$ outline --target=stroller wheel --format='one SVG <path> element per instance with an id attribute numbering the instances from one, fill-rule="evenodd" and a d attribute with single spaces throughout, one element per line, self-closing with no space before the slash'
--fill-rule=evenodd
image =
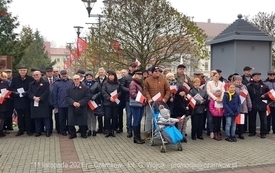
<path id="1" fill-rule="evenodd" d="M 179 143 L 177 147 L 178 151 L 182 151 L 183 149 L 182 150 L 182 145 L 180 144 Z"/>
<path id="2" fill-rule="evenodd" d="M 155 141 L 153 140 L 151 140 L 150 143 L 151 146 L 155 146 Z"/>
<path id="3" fill-rule="evenodd" d="M 162 145 L 160 149 L 161 153 L 165 153 L 166 151 L 166 146 L 164 146 Z"/>

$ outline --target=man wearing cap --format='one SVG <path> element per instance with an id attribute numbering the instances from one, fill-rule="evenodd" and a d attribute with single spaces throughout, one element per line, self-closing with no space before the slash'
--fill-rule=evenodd
<path id="1" fill-rule="evenodd" d="M 247 86 L 248 91 L 252 102 L 252 109 L 249 113 L 249 136 L 255 136 L 256 134 L 256 117 L 258 112 L 260 119 L 260 135 L 261 139 L 266 137 L 267 129 L 267 122 L 266 113 L 267 105 L 267 101 L 269 98 L 267 93 L 269 90 L 268 86 L 262 82 L 261 77 L 261 73 L 257 72 L 256 72 L 252 74 L 252 79 L 253 79 Z"/>
<path id="2" fill-rule="evenodd" d="M 12 78 L 12 81 L 10 86 L 10 90 L 13 91 L 14 107 L 17 113 L 18 117 L 18 126 L 19 130 L 16 136 L 20 136 L 23 135 L 25 130 L 26 130 L 28 135 L 32 135 L 30 110 L 30 100 L 28 97 L 27 92 L 29 87 L 30 81 L 31 83 L 34 79 L 32 77 L 27 75 L 27 67 L 25 66 L 20 66 L 19 69 L 19 75 L 15 77 Z"/>
<path id="3" fill-rule="evenodd" d="M 184 72 L 186 68 L 186 66 L 182 64 L 181 64 L 177 66 L 177 73 L 175 74 L 175 78 L 180 85 L 184 84 L 182 83 L 187 83 L 190 87 L 192 86 L 192 82 L 189 76 L 184 73 L 186 72 Z"/>
<path id="4" fill-rule="evenodd" d="M 267 133 L 268 135 L 270 133 L 271 125 L 272 127 L 273 134 L 275 134 L 275 102 L 272 100 L 267 100 L 269 101 L 268 104 L 269 104 L 271 113 L 267 116 Z M 268 73 L 268 77 L 264 83 L 268 86 L 271 91 L 271 89 L 275 90 L 275 72 L 273 71 L 269 71 Z"/>
<path id="5" fill-rule="evenodd" d="M 244 67 L 243 71 L 244 73 L 242 77 L 242 82 L 245 86 L 246 85 L 251 81 L 251 72 L 252 68 L 248 66 Z"/>
<path id="6" fill-rule="evenodd" d="M 152 104 L 153 102 L 153 97 L 160 93 L 161 96 L 158 98 L 162 98 L 163 103 L 164 102 L 167 102 L 171 95 L 170 91 L 170 87 L 168 82 L 165 78 L 161 77 L 159 69 L 161 68 L 153 66 L 155 67 L 152 67 L 152 75 L 147 78 L 146 79 L 144 83 L 144 90 L 145 96 L 148 101 L 148 104 Z M 150 135 L 150 134 L 152 127 L 152 113 L 150 107 L 148 106 L 150 105 L 146 106 L 146 112 L 145 129 L 145 133 L 143 137 L 143 139 L 147 139 Z"/>
<path id="7" fill-rule="evenodd" d="M 73 81 L 68 78 L 67 71 L 65 70 L 61 70 L 60 75 L 61 75 L 60 79 L 58 79 L 54 82 L 53 87 L 52 95 L 53 99 L 53 106 L 56 112 L 58 111 L 59 126 L 60 130 L 59 132 L 64 136 L 67 136 L 67 132 L 68 130 L 67 126 L 68 114 L 68 104 L 66 101 L 67 89 L 73 85 Z"/>
<path id="8" fill-rule="evenodd" d="M 80 82 L 83 82 L 85 78 L 85 71 L 80 69 L 79 69 L 76 74 L 80 76 Z"/>
<path id="9" fill-rule="evenodd" d="M 128 74 L 124 76 L 121 80 L 121 84 L 123 91 L 122 97 L 123 95 L 126 102 L 126 119 L 127 133 L 127 137 L 130 138 L 132 137 L 132 132 L 133 128 L 132 125 L 133 113 L 131 111 L 129 104 L 129 97 L 130 99 L 129 92 L 129 86 L 132 81 L 133 72 L 136 70 L 137 70 L 137 64 L 134 62 L 129 65 L 129 70 Z"/>
<path id="10" fill-rule="evenodd" d="M 48 83 L 49 81 L 49 95 L 48 99 L 49 103 L 49 112 L 50 128 L 50 133 L 52 133 L 53 127 L 53 117 L 52 119 L 54 107 L 53 106 L 53 92 L 52 94 L 53 88 L 53 84 L 58 78 L 53 76 L 53 68 L 51 67 L 46 67 L 45 72 L 46 70 L 46 74 L 43 79 L 47 81 Z M 58 112 L 56 112 L 54 113 L 55 117 L 54 116 L 55 120 L 55 127 L 58 133 L 59 133 L 59 125 L 58 116 Z"/>
<path id="11" fill-rule="evenodd" d="M 229 81 L 225 79 L 222 75 L 222 70 L 218 69 L 216 69 L 216 70 L 220 76 L 219 80 L 224 83 L 227 83 Z"/>

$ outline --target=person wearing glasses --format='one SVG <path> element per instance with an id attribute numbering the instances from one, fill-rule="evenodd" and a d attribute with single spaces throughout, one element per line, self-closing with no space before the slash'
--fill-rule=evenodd
<path id="1" fill-rule="evenodd" d="M 30 105 L 31 109 L 31 116 L 35 121 L 35 135 L 36 137 L 41 136 L 41 132 L 42 126 L 41 128 L 42 120 L 46 130 L 46 137 L 50 137 L 50 129 L 49 110 L 49 106 L 48 97 L 50 92 L 49 91 L 49 82 L 43 79 L 40 71 L 34 71 L 33 74 L 34 81 L 29 84 L 28 92 L 28 96 L 31 101 Z"/>
<path id="2" fill-rule="evenodd" d="M 270 106 L 271 114 L 267 116 L 267 134 L 271 133 L 270 132 L 271 127 L 272 125 L 272 131 L 274 135 L 275 133 L 275 102 L 271 100 L 269 100 Z M 268 73 L 268 77 L 265 81 L 264 83 L 268 86 L 271 91 L 271 89 L 275 90 L 275 72 L 273 71 L 269 71 Z"/>
<path id="3" fill-rule="evenodd" d="M 76 135 L 76 131 L 75 126 L 79 126 L 79 130 L 82 138 L 87 138 L 87 129 L 86 131 L 87 125 L 87 104 L 89 100 L 90 95 L 89 94 L 89 88 L 85 86 L 86 85 L 81 82 L 81 77 L 78 75 L 74 75 L 73 78 L 73 85 L 67 89 L 66 101 L 68 105 L 68 123 L 70 134 L 69 140 L 77 137 Z"/>
<path id="4" fill-rule="evenodd" d="M 144 90 L 145 96 L 148 101 L 148 104 L 152 104 L 153 102 L 153 97 L 160 93 L 162 98 L 163 98 L 162 101 L 166 103 L 170 97 L 170 87 L 168 82 L 166 79 L 166 78 L 161 77 L 160 70 L 160 68 L 158 67 L 153 66 L 151 69 L 152 75 L 147 78 L 146 79 L 144 83 Z M 143 136 L 143 140 L 145 140 L 149 138 L 152 127 L 152 114 L 149 105 L 147 105 L 146 108 L 146 113 L 145 128 L 145 132 Z"/>
<path id="5" fill-rule="evenodd" d="M 19 70 L 19 75 L 13 78 L 12 79 L 10 87 L 10 90 L 13 91 L 14 107 L 17 113 L 18 117 L 18 126 L 19 130 L 16 136 L 20 136 L 23 135 L 25 130 L 26 130 L 28 135 L 32 135 L 31 127 L 30 108 L 30 100 L 27 95 L 27 92 L 29 87 L 29 83 L 33 81 L 34 79 L 30 76 L 27 75 L 27 67 L 23 65 L 19 67 L 18 72 Z"/>
<path id="6" fill-rule="evenodd" d="M 53 70 L 53 76 L 56 78 L 60 78 L 59 70 L 55 68 Z"/>

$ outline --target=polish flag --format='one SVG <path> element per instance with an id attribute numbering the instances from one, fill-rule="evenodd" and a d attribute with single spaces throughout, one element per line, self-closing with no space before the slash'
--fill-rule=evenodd
<path id="1" fill-rule="evenodd" d="M 170 88 L 170 92 L 173 94 L 175 94 L 177 91 L 178 90 L 176 85 L 171 85 Z"/>
<path id="2" fill-rule="evenodd" d="M 114 90 L 111 94 L 110 92 L 111 97 L 115 100 L 118 99 L 118 94 L 116 89 L 115 92 Z"/>
<path id="3" fill-rule="evenodd" d="M 271 100 L 275 101 L 275 92 L 272 88 L 269 92 L 267 92 L 268 95 Z"/>
<path id="4" fill-rule="evenodd" d="M 95 101 L 90 101 L 89 100 L 88 105 L 91 110 L 95 110 L 98 106 Z"/>
<path id="5" fill-rule="evenodd" d="M 1 89 L 1 94 L 3 98 L 4 96 L 4 100 L 6 98 L 10 98 L 10 94 L 13 93 L 5 88 L 3 89 Z"/>
<path id="6" fill-rule="evenodd" d="M 135 100 L 138 102 L 143 103 L 144 103 L 145 99 L 145 98 L 139 90 L 138 92 Z"/>
<path id="7" fill-rule="evenodd" d="M 243 114 L 239 114 L 237 115 L 235 120 L 236 124 L 244 124 L 245 119 L 245 115 Z"/>
<path id="8" fill-rule="evenodd" d="M 4 98 L 1 93 L 0 100 L 0 104 L 3 104 L 4 100 Z"/>
<path id="9" fill-rule="evenodd" d="M 196 104 L 196 100 L 189 94 L 187 94 L 187 98 L 189 101 L 189 105 L 194 109 Z"/>
<path id="10" fill-rule="evenodd" d="M 266 116 L 269 116 L 271 112 L 270 106 L 268 105 L 267 104 L 266 111 Z"/>
<path id="11" fill-rule="evenodd" d="M 137 66 L 140 66 L 141 65 L 140 60 L 139 62 L 137 58 L 135 61 L 135 62 Z"/>
<path id="12" fill-rule="evenodd" d="M 240 97 L 241 103 L 242 105 L 245 100 L 248 94 L 248 91 L 245 89 L 240 92 Z"/>
<path id="13" fill-rule="evenodd" d="M 162 99 L 161 93 L 160 92 L 156 94 L 152 99 L 154 101 L 161 101 Z"/>
<path id="14" fill-rule="evenodd" d="M 185 92 L 188 93 L 189 92 L 191 88 L 190 87 L 187 83 L 183 83 L 183 87 Z"/>

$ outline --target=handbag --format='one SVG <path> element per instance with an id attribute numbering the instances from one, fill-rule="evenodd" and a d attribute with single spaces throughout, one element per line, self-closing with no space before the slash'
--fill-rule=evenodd
<path id="1" fill-rule="evenodd" d="M 129 106 L 132 107 L 142 107 L 143 106 L 142 103 L 139 102 L 131 98 L 130 98 L 129 102 Z"/>

